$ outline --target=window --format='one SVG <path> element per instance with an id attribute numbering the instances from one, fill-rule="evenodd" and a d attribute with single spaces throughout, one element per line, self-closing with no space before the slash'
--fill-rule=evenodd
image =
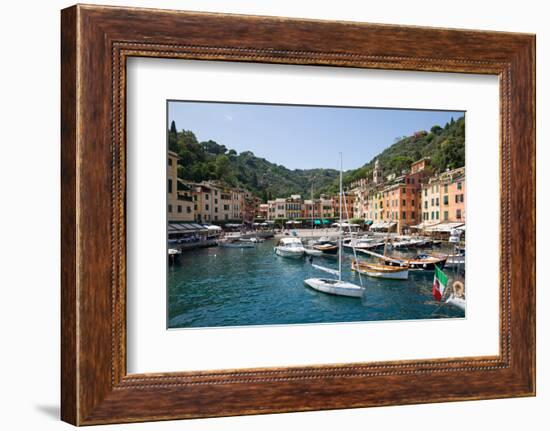
<path id="1" fill-rule="evenodd" d="M 428 200 L 424 201 L 424 208 L 427 209 L 428 207 L 428 201 L 426 201 Z"/>
<path id="2" fill-rule="evenodd" d="M 406 213 L 407 212 L 403 211 L 402 216 L 403 219 L 406 219 Z"/>
<path id="3" fill-rule="evenodd" d="M 424 190 L 424 196 L 427 196 L 427 191 L 429 190 L 425 189 Z"/>
<path id="4" fill-rule="evenodd" d="M 444 193 L 447 193 L 448 191 L 448 186 L 446 183 L 444 186 Z"/>
<path id="5" fill-rule="evenodd" d="M 207 204 L 205 204 L 205 210 L 208 211 L 209 209 L 209 205 Z"/>
<path id="6" fill-rule="evenodd" d="M 172 166 L 172 160 L 169 156 L 168 161 L 168 165 L 171 166 Z"/>
<path id="7" fill-rule="evenodd" d="M 414 221 L 415 217 L 415 212 L 413 212 L 415 211 L 411 212 L 411 219 L 413 219 Z"/>
<path id="8" fill-rule="evenodd" d="M 192 210 L 190 206 L 186 206 L 188 207 L 186 209 L 188 214 L 192 212 Z"/>
<path id="9" fill-rule="evenodd" d="M 209 200 L 209 194 L 205 194 L 205 199 L 208 200 Z"/>
<path id="10" fill-rule="evenodd" d="M 457 209 L 456 212 L 456 218 L 457 220 L 461 220 L 462 218 L 462 213 L 461 209 Z"/>
<path id="11" fill-rule="evenodd" d="M 218 207 L 215 207 L 214 210 L 215 213 L 218 213 Z"/>
<path id="12" fill-rule="evenodd" d="M 462 190 L 462 182 L 458 182 L 457 185 L 457 190 Z"/>
<path id="13" fill-rule="evenodd" d="M 436 211 L 436 219 L 439 219 L 439 211 Z"/>
<path id="14" fill-rule="evenodd" d="M 434 211 L 432 211 L 431 214 L 431 218 L 433 221 L 434 217 Z"/>
<path id="15" fill-rule="evenodd" d="M 172 180 L 170 177 L 168 180 L 168 193 L 172 193 L 173 188 L 172 184 Z"/>
<path id="16" fill-rule="evenodd" d="M 443 201 L 444 205 L 448 205 L 449 202 L 448 195 L 446 195 L 443 197 Z"/>
<path id="17" fill-rule="evenodd" d="M 436 198 L 436 206 L 439 206 L 439 198 L 440 197 Z"/>
<path id="18" fill-rule="evenodd" d="M 448 219 L 448 211 L 444 211 L 444 220 L 447 221 Z"/>
<path id="19" fill-rule="evenodd" d="M 411 203 L 411 207 L 412 205 L 414 208 L 415 203 L 414 199 L 412 199 Z"/>
<path id="20" fill-rule="evenodd" d="M 407 190 L 405 189 L 407 188 L 403 188 L 402 190 L 402 194 L 403 192 L 405 194 Z"/>
<path id="21" fill-rule="evenodd" d="M 404 198 L 402 201 L 402 205 L 405 206 L 406 206 L 406 201 Z"/>
<path id="22" fill-rule="evenodd" d="M 177 211 L 178 213 L 182 213 L 182 206 L 180 205 L 177 206 Z"/>
<path id="23" fill-rule="evenodd" d="M 169 204 L 168 207 L 168 212 L 171 213 L 172 211 L 172 205 Z"/>
<path id="24" fill-rule="evenodd" d="M 433 197 L 431 200 L 431 206 L 434 206 L 434 203 L 435 201 Z"/>
<path id="25" fill-rule="evenodd" d="M 414 184 L 415 184 L 415 179 L 413 178 L 411 178 L 411 183 Z"/>

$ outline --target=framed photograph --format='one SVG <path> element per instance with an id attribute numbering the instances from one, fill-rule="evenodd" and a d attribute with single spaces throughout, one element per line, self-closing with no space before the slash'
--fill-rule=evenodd
<path id="1" fill-rule="evenodd" d="M 62 420 L 81 425 L 527 396 L 535 395 L 535 39 L 534 35 L 80 5 L 62 10 Z"/>

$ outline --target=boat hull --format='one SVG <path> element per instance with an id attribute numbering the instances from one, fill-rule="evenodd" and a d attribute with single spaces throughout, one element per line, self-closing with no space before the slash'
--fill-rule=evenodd
<path id="1" fill-rule="evenodd" d="M 378 278 L 398 280 L 408 280 L 408 269 L 399 269 L 395 267 L 391 268 L 385 268 L 381 265 L 372 265 L 366 264 L 364 265 L 352 265 L 352 270 L 371 277 Z"/>
<path id="2" fill-rule="evenodd" d="M 279 247 L 275 247 L 275 252 L 278 256 L 288 258 L 298 259 L 303 257 L 305 251 L 306 250 L 302 249 L 291 250 Z"/>
<path id="3" fill-rule="evenodd" d="M 464 298 L 456 297 L 457 296 L 452 296 L 447 299 L 446 303 L 450 305 L 452 305 L 462 310 L 463 311 L 465 311 L 466 301 Z"/>
<path id="4" fill-rule="evenodd" d="M 255 247 L 254 243 L 244 242 L 238 242 L 240 243 L 234 242 L 236 243 L 220 243 L 219 245 L 220 247 L 229 248 L 253 248 Z"/>
<path id="5" fill-rule="evenodd" d="M 306 247 L 305 252 L 305 254 L 309 256 L 322 256 L 324 253 L 321 251 L 314 249 L 307 249 Z"/>
<path id="6" fill-rule="evenodd" d="M 363 297 L 364 289 L 351 283 L 329 279 L 312 278 L 310 279 L 306 279 L 304 282 L 307 286 L 315 290 L 325 293 L 338 296 L 357 297 Z"/>
<path id="7" fill-rule="evenodd" d="M 436 265 L 441 269 L 445 268 L 446 259 L 442 259 L 435 261 L 429 261 L 415 260 L 403 261 L 403 263 L 400 263 L 393 260 L 385 260 L 384 264 L 388 266 L 398 267 L 401 266 L 408 266 L 408 270 L 423 271 L 434 271 Z"/>
<path id="8" fill-rule="evenodd" d="M 338 246 L 313 246 L 314 249 L 319 251 L 325 254 L 330 254 L 334 255 L 337 254 L 338 250 Z"/>

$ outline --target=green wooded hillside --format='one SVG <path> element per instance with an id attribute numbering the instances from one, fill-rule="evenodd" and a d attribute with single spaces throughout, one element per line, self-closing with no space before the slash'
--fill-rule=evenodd
<path id="1" fill-rule="evenodd" d="M 248 189 L 265 201 L 272 198 L 299 194 L 306 198 L 310 196 L 312 180 L 314 185 L 314 194 L 317 198 L 321 193 L 334 194 L 338 193 L 338 171 L 333 169 L 299 169 L 291 170 L 281 165 L 274 164 L 263 158 L 258 157 L 249 151 L 238 153 L 212 140 L 199 142 L 192 131 L 183 129 L 178 131 L 176 123 L 172 121 L 168 134 L 169 149 L 179 154 L 181 160 L 177 170 L 181 178 L 191 181 L 216 180 L 222 181 L 231 186 L 240 186 Z M 398 138 L 395 143 L 383 151 L 359 169 L 351 170 L 344 173 L 344 183 L 348 184 L 357 179 L 371 175 L 375 159 L 379 158 L 384 176 L 393 173 L 398 174 L 409 167 L 411 163 L 423 157 L 431 157 L 433 166 L 439 171 L 465 166 L 465 118 L 461 117 L 456 120 L 452 120 L 442 127 L 435 125 L 428 131 L 421 131 L 411 136 Z"/>

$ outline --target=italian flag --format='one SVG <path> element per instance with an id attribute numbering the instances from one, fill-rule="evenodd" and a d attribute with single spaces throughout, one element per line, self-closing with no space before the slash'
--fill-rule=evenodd
<path id="1" fill-rule="evenodd" d="M 435 266 L 435 268 L 432 293 L 436 301 L 441 301 L 443 295 L 447 284 L 448 278 L 442 270 Z"/>

